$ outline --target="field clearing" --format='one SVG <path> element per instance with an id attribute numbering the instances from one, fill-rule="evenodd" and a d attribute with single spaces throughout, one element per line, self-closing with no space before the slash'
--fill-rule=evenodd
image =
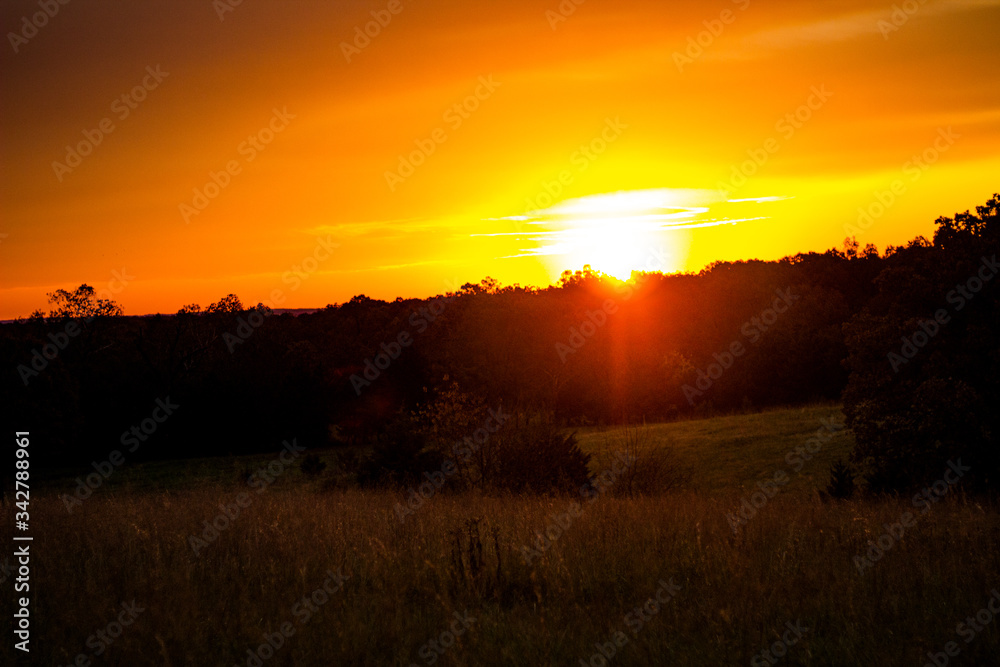
<path id="1" fill-rule="evenodd" d="M 350 491 L 323 494 L 275 490 L 261 494 L 195 556 L 188 539 L 221 512 L 217 503 L 233 504 L 236 489 L 109 495 L 91 499 L 71 515 L 53 497 L 35 502 L 33 664 L 70 664 L 80 652 L 94 655 L 87 638 L 116 619 L 122 604 L 134 600 L 144 610 L 95 664 L 130 665 L 243 665 L 267 635 L 289 621 L 295 629 L 267 665 L 428 665 L 426 643 L 445 631 L 455 612 L 472 614 L 476 623 L 435 663 L 445 665 L 577 665 L 620 630 L 628 637 L 612 664 L 743 665 L 780 636 L 787 621 L 810 628 L 782 662 L 787 665 L 920 665 L 925 652 L 957 639 L 955 624 L 984 607 L 998 582 L 995 558 L 1000 541 L 1000 517 L 995 509 L 965 503 L 939 504 L 863 575 L 852 560 L 908 507 L 897 501 L 823 504 L 778 495 L 735 535 L 724 517 L 736 501 L 685 493 L 630 501 L 607 497 L 588 504 L 529 566 L 519 550 L 569 509 L 570 499 L 441 495 L 400 524 L 392 510 L 401 493 Z M 625 616 L 659 590 L 661 580 L 681 586 L 679 592 L 633 636 Z M 1000 635 L 994 622 L 969 645 L 962 643 L 963 664 L 987 665 L 1000 649 Z M 347 576 L 342 588 L 304 622 L 297 601 L 321 587 L 329 570 Z M 3 648 L 5 664 L 14 664 L 9 643 Z"/>
<path id="2" fill-rule="evenodd" d="M 749 489 L 761 478 L 771 479 L 776 471 L 785 470 L 791 478 L 783 490 L 794 493 L 826 488 L 831 464 L 840 457 L 846 461 L 853 445 L 853 437 L 845 430 L 835 433 L 809 461 L 803 459 L 801 469 L 795 473 L 785 458 L 833 419 L 843 424 L 843 415 L 839 405 L 813 405 L 805 407 L 770 410 L 762 412 L 639 426 L 643 448 L 671 452 L 688 475 L 685 486 L 693 491 L 729 493 L 735 488 Z M 577 429 L 581 448 L 594 456 L 594 468 L 598 469 L 621 445 L 621 428 L 610 427 Z"/>
<path id="3" fill-rule="evenodd" d="M 839 405 L 812 405 L 806 407 L 769 410 L 762 412 L 639 426 L 641 447 L 646 450 L 671 452 L 687 474 L 686 488 L 700 492 L 730 492 L 735 488 L 751 488 L 758 479 L 772 477 L 776 470 L 790 471 L 785 459 L 788 453 L 801 446 L 829 419 L 844 420 Z M 242 456 L 156 461 L 124 466 L 103 482 L 98 494 L 111 489 L 148 490 L 174 490 L 240 482 L 243 474 L 266 466 L 275 456 L 271 453 Z M 846 460 L 853 444 L 852 436 L 846 431 L 835 435 L 811 461 L 806 462 L 784 489 L 793 493 L 826 487 L 830 465 L 839 457 Z M 581 449 L 593 456 L 591 469 L 598 473 L 621 446 L 621 427 L 591 427 L 566 430 L 577 434 Z M 48 490 L 63 493 L 72 492 L 76 477 L 94 470 L 85 468 L 77 470 L 56 470 L 36 482 Z M 315 451 L 328 468 L 327 476 L 335 476 L 339 459 L 353 449 L 342 447 Z M 276 487 L 297 487 L 309 482 L 296 467 L 284 473 L 276 482 Z"/>
<path id="4" fill-rule="evenodd" d="M 952 664 L 988 665 L 1000 654 L 998 623 L 988 623 L 966 643 L 955 626 L 985 607 L 1000 584 L 996 555 L 1000 546 L 1000 511 L 954 492 L 921 515 L 906 498 L 822 502 L 811 483 L 825 485 L 828 460 L 847 453 L 848 436 L 836 435 L 793 481 L 735 531 L 727 519 L 756 480 L 786 467 L 784 456 L 811 436 L 837 405 L 648 426 L 648 447 L 672 446 L 692 469 L 691 489 L 642 498 L 510 495 L 438 492 L 402 522 L 393 507 L 405 501 L 405 491 L 346 489 L 327 491 L 292 468 L 261 494 L 236 481 L 247 460 L 207 460 L 185 464 L 218 482 L 186 480 L 176 462 L 149 465 L 158 474 L 152 487 L 141 488 L 134 468 L 123 484 L 103 486 L 70 513 L 53 490 L 32 497 L 32 664 L 69 665 L 82 653 L 94 664 L 127 665 L 581 665 L 762 665 L 759 655 L 795 626 L 801 630 L 777 665 L 921 665 L 954 640 L 962 653 Z M 907 512 L 919 515 L 863 573 L 854 562 Z M 580 431 L 585 448 L 598 453 L 612 451 L 615 429 Z M 133 600 L 142 611 L 109 645 L 99 638 Z M 5 642 L 0 662 L 15 665 L 14 649 Z M 665 604 L 635 611 L 666 589 Z M 10 637 L 11 614 L 4 614 L 4 632 Z M 274 455 L 249 459 L 256 466 Z"/>

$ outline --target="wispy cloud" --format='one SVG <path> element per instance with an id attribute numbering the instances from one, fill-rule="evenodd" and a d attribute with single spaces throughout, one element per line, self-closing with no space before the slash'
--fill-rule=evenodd
<path id="1" fill-rule="evenodd" d="M 506 236 L 517 237 L 533 246 L 520 248 L 517 254 L 505 255 L 499 259 L 561 255 L 576 256 L 600 256 L 607 253 L 607 249 L 622 245 L 638 251 L 647 243 L 655 243 L 658 235 L 665 232 L 736 224 L 753 220 L 762 220 L 765 216 L 738 216 L 720 215 L 720 207 L 741 202 L 749 203 L 778 201 L 786 197 L 765 197 L 741 200 L 727 200 L 724 192 L 713 190 L 668 189 L 651 189 L 595 195 L 564 201 L 546 209 L 494 220 L 508 220 L 516 223 L 520 231 L 504 231 L 472 234 L 472 236 Z"/>
<path id="2" fill-rule="evenodd" d="M 384 236 L 391 234 L 400 234 L 439 231 L 450 227 L 447 223 L 434 219 L 414 217 L 384 220 L 358 221 L 332 224 L 323 224 L 304 230 L 311 235 L 333 234 L 341 237 Z"/>
<path id="3" fill-rule="evenodd" d="M 780 201 L 795 198 L 790 196 L 767 196 L 763 197 L 750 198 L 738 199 L 732 199 L 728 200 L 728 203 L 740 203 L 751 202 L 758 203 Z"/>
<path id="4" fill-rule="evenodd" d="M 887 3 L 884 7 L 848 13 L 816 20 L 786 25 L 754 33 L 743 40 L 743 46 L 783 49 L 812 44 L 839 42 L 867 36 L 881 35 L 880 22 L 886 21 L 891 23 L 895 6 Z M 906 15 L 910 19 L 917 19 L 1000 6 L 1000 0 L 931 0 L 924 3 L 911 15 Z"/>

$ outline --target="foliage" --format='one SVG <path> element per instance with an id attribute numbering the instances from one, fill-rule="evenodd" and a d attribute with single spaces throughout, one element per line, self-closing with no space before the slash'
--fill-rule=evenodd
<path id="1" fill-rule="evenodd" d="M 589 467 L 590 455 L 583 452 L 574 433 L 565 434 L 550 415 L 519 415 L 505 424 L 490 451 L 493 457 L 494 475 L 487 482 L 489 488 L 520 492 L 527 491 L 567 493 L 575 492 L 590 479 Z"/>
<path id="2" fill-rule="evenodd" d="M 358 464 L 357 477 L 358 483 L 366 487 L 389 486 L 404 486 L 422 482 L 421 474 L 425 472 L 439 471 L 441 467 L 441 458 L 438 453 L 427 447 L 427 438 L 418 428 L 410 415 L 398 414 L 368 453 Z"/>
<path id="3" fill-rule="evenodd" d="M 326 469 L 327 465 L 326 463 L 322 461 L 318 455 L 314 453 L 310 453 L 303 458 L 300 464 L 300 470 L 308 477 L 317 477 Z"/>
<path id="4" fill-rule="evenodd" d="M 220 299 L 218 302 L 213 303 L 206 307 L 204 312 L 209 314 L 218 313 L 237 313 L 244 310 L 242 303 L 238 296 L 232 293 Z M 196 309 L 198 304 L 192 304 Z M 191 308 L 190 305 L 184 308 Z"/>
<path id="5" fill-rule="evenodd" d="M 53 319 L 64 319 L 68 318 L 81 319 L 86 319 L 98 317 L 121 317 L 124 313 L 122 307 L 109 298 L 99 298 L 95 289 L 87 284 L 82 284 L 72 292 L 62 289 L 47 294 L 50 306 L 49 317 Z"/>
<path id="6" fill-rule="evenodd" d="M 679 461 L 674 450 L 673 441 L 654 449 L 650 432 L 641 426 L 627 424 L 617 428 L 610 442 L 616 456 L 629 463 L 617 478 L 610 490 L 615 496 L 632 497 L 658 494 L 683 488 L 689 476 Z M 606 461 L 612 452 L 606 452 Z"/>
<path id="7" fill-rule="evenodd" d="M 571 491 L 577 489 L 589 479 L 588 467 L 589 457 L 580 450 L 574 434 L 565 434 L 551 414 L 531 413 L 519 410 L 508 414 L 501 405 L 495 410 L 489 407 L 484 399 L 462 392 L 457 383 L 453 382 L 414 414 L 431 446 L 442 460 L 451 460 L 457 467 L 456 478 L 460 486 L 496 491 L 548 490 Z"/>
<path id="8" fill-rule="evenodd" d="M 856 489 L 854 473 L 850 466 L 841 459 L 838 459 L 831 468 L 830 473 L 830 480 L 827 486 L 826 491 L 831 497 L 839 499 L 848 499 L 852 497 Z"/>
<path id="9" fill-rule="evenodd" d="M 960 458 L 974 469 L 966 485 L 983 489 L 995 487 L 1000 473 L 1000 452 L 996 438 L 1000 432 L 1000 414 L 993 408 L 1000 403 L 1000 290 L 997 285 L 996 252 L 1000 245 L 1000 200 L 996 195 L 973 215 L 967 212 L 948 218 L 939 218 L 933 244 L 920 241 L 894 253 L 876 279 L 877 294 L 845 327 L 850 377 L 844 393 L 845 413 L 857 439 L 852 458 L 873 491 L 906 491 L 926 486 L 940 477 L 949 460 Z"/>
<path id="10" fill-rule="evenodd" d="M 718 262 L 696 275 L 643 274 L 628 284 L 587 269 L 566 274 L 559 285 L 543 289 L 502 286 L 490 277 L 434 299 L 380 300 L 361 295 L 311 314 L 278 315 L 261 305 L 249 310 L 232 294 L 203 310 L 190 303 L 176 316 L 96 317 L 73 336 L 66 334 L 68 316 L 119 312 L 88 287 L 53 294 L 55 316 L 0 325 L 0 353 L 15 370 L 0 383 L 0 400 L 48 445 L 38 453 L 37 465 L 87 463 L 107 457 L 107 444 L 150 415 L 156 399 L 168 396 L 182 407 L 133 453 L 133 458 L 156 459 L 273 451 L 288 437 L 310 447 L 329 445 L 335 437 L 348 445 L 387 448 L 391 424 L 403 413 L 424 440 L 398 433 L 391 435 L 415 461 L 424 447 L 441 459 L 457 456 L 452 448 L 483 426 L 492 409 L 512 416 L 462 467 L 458 486 L 505 488 L 500 469 L 515 469 L 513 451 L 531 451 L 532 439 L 554 442 L 555 432 L 568 424 L 652 423 L 701 415 L 839 399 L 841 392 L 859 443 L 852 463 L 874 488 L 892 489 L 935 480 L 941 463 L 960 455 L 974 459 L 984 485 L 996 469 L 995 422 L 990 406 L 997 404 L 999 307 L 992 282 L 968 302 L 916 357 L 894 372 L 886 356 L 939 308 L 953 308 L 945 296 L 997 249 L 995 200 L 975 213 L 940 219 L 933 242 L 920 238 L 883 256 L 850 241 L 843 250 L 801 254 L 776 261 Z M 794 304 L 778 316 L 768 312 L 779 292 L 795 295 Z M 32 362 L 42 370 L 21 381 Z M 726 359 L 735 345 L 741 354 Z"/>

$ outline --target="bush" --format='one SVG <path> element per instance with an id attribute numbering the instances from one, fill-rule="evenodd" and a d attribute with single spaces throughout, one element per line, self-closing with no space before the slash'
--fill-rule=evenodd
<path id="1" fill-rule="evenodd" d="M 831 497 L 841 499 L 848 499 L 852 497 L 855 491 L 855 484 L 854 473 L 850 466 L 839 458 L 831 467 L 830 478 L 826 491 Z"/>
<path id="2" fill-rule="evenodd" d="M 424 405 L 413 417 L 417 421 L 416 430 L 425 437 L 428 448 L 436 453 L 438 461 L 452 460 L 456 466 L 456 486 L 491 491 L 573 491 L 589 481 L 589 456 L 579 449 L 575 434 L 567 435 L 551 414 L 506 411 L 502 405 L 493 408 L 482 398 L 461 391 L 456 383 L 452 383 Z"/>
<path id="3" fill-rule="evenodd" d="M 442 458 L 437 451 L 427 446 L 427 438 L 410 415 L 401 414 L 387 426 L 384 434 L 380 436 L 371 450 L 360 457 L 357 466 L 357 482 L 364 487 L 391 485 L 405 486 L 419 480 L 420 475 L 425 471 L 441 470 Z"/>
<path id="4" fill-rule="evenodd" d="M 473 488 L 488 491 L 574 492 L 590 480 L 589 468 L 590 456 L 580 449 L 575 434 L 567 434 L 550 414 L 507 413 L 501 407 L 493 411 L 481 398 L 461 392 L 454 383 L 416 412 L 401 414 L 388 426 L 384 435 L 358 465 L 357 478 L 361 486 L 390 485 L 407 485 L 420 482 L 423 472 L 441 471 L 447 461 L 455 466 L 449 484 L 454 489 Z"/>
<path id="5" fill-rule="evenodd" d="M 312 453 L 305 456 L 300 464 L 300 470 L 308 477 L 315 477 L 321 474 L 326 469 L 327 464 L 321 460 L 317 454 Z"/>
<path id="6" fill-rule="evenodd" d="M 626 425 L 617 429 L 608 442 L 614 450 L 611 454 L 619 454 L 630 463 L 618 477 L 610 490 L 612 494 L 623 497 L 632 497 L 656 494 L 680 488 L 686 483 L 688 476 L 670 448 L 654 449 L 651 445 L 648 431 L 636 425 Z"/>
<path id="7" fill-rule="evenodd" d="M 583 452 L 579 447 L 575 433 L 565 434 L 551 416 L 539 415 L 532 417 L 518 415 L 506 423 L 494 437 L 483 446 L 494 473 L 485 480 L 484 488 L 495 490 L 549 492 L 574 492 L 590 481 L 589 465 L 590 455 Z"/>

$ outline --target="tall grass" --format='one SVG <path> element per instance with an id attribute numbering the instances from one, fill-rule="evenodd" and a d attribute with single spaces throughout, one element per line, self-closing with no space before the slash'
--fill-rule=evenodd
<path id="1" fill-rule="evenodd" d="M 71 664 L 83 652 L 97 665 L 246 665 L 247 652 L 288 621 L 296 631 L 265 665 L 429 665 L 428 640 L 439 639 L 459 611 L 477 619 L 434 663 L 442 665 L 579 665 L 620 630 L 628 639 L 608 665 L 749 665 L 752 657 L 780 638 L 787 620 L 810 628 L 779 665 L 921 665 L 950 640 L 961 646 L 960 664 L 993 664 L 1000 651 L 1000 634 L 994 621 L 968 645 L 954 633 L 956 624 L 984 607 L 992 588 L 999 588 L 1000 518 L 996 508 L 954 497 L 938 504 L 869 570 L 860 575 L 852 559 L 910 507 L 905 499 L 824 503 L 807 495 L 778 494 L 736 533 L 725 518 L 742 496 L 680 492 L 654 497 L 596 499 L 530 496 L 437 495 L 402 524 L 392 509 L 403 493 L 348 490 L 322 493 L 306 485 L 252 493 L 252 503 L 196 557 L 187 540 L 246 488 L 234 486 L 155 492 L 110 489 L 87 500 L 70 515 L 54 494 L 33 500 L 33 627 L 31 665 Z M 99 659 L 87 645 L 88 636 L 115 620 L 122 603 L 134 600 L 145 609 Z M 633 636 L 623 617 L 672 579 L 682 590 Z M 350 577 L 303 625 L 292 606 L 322 585 L 329 569 Z M 521 545 L 535 545 L 548 527 L 550 539 L 543 555 L 527 564 L 521 556 Z M 5 613 L 3 664 L 14 664 L 9 613 Z M 550 528 L 575 500 L 582 508 L 558 529 Z"/>

